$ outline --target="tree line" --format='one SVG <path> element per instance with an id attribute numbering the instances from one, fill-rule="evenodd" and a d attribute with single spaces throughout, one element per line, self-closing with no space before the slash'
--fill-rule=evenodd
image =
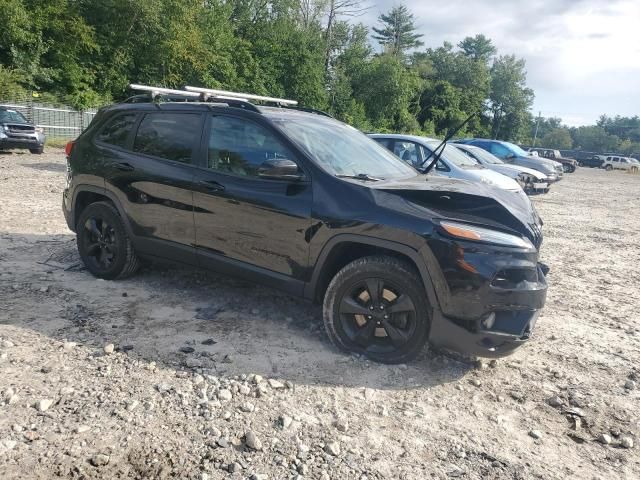
<path id="1" fill-rule="evenodd" d="M 0 0 L 0 93 L 9 96 L 36 91 L 44 99 L 56 97 L 79 109 L 103 105 L 126 98 L 130 82 L 177 88 L 193 85 L 293 98 L 305 106 L 323 110 L 365 131 L 393 131 L 443 136 L 472 113 L 479 112 L 460 135 L 491 137 L 526 143 L 531 141 L 536 120 L 530 112 L 535 93 L 527 86 L 525 62 L 513 55 L 499 53 L 490 39 L 481 34 L 462 39 L 456 45 L 446 42 L 436 48 L 424 48 L 423 36 L 417 32 L 415 16 L 402 4 L 381 15 L 371 31 L 357 20 L 369 7 L 361 0 Z M 562 125 L 546 124 L 555 119 L 546 119 L 538 128 L 545 143 Z"/>

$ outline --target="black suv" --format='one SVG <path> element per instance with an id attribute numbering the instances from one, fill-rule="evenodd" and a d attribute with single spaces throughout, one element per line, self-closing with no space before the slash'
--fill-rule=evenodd
<path id="1" fill-rule="evenodd" d="M 256 281 L 323 304 L 326 332 L 337 347 L 387 363 L 406 362 L 418 354 L 426 341 L 471 355 L 494 357 L 505 356 L 528 339 L 546 298 L 545 267 L 538 263 L 542 235 L 540 219 L 529 202 L 517 195 L 460 180 L 422 175 L 356 129 L 319 112 L 279 106 L 257 106 L 249 102 L 224 98 L 181 102 L 135 97 L 129 101 L 102 109 L 86 131 L 67 149 L 68 177 L 62 204 L 68 227 L 76 233 L 79 253 L 89 271 L 102 279 L 120 279 L 135 273 L 141 258 L 175 260 Z"/>
<path id="2" fill-rule="evenodd" d="M 43 129 L 29 123 L 27 119 L 18 111 L 6 106 L 0 106 L 0 150 L 7 149 L 29 149 L 31 153 L 38 154 L 42 154 L 44 150 L 45 136 Z"/>

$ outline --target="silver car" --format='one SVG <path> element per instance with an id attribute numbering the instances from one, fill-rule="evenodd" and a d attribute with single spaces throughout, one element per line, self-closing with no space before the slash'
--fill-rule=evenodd
<path id="1" fill-rule="evenodd" d="M 537 170 L 512 164 L 507 164 L 482 148 L 471 145 L 461 144 L 452 144 L 482 165 L 492 170 L 512 178 L 518 182 L 525 192 L 540 192 L 547 193 L 549 190 L 549 183 L 545 174 Z"/>
<path id="2" fill-rule="evenodd" d="M 488 186 L 519 192 L 523 191 L 519 184 L 514 180 L 481 165 L 451 144 L 446 144 L 433 171 L 436 175 L 482 183 Z M 408 135 L 392 134 L 370 134 L 369 136 L 392 152 L 397 156 L 414 167 L 420 169 L 425 161 L 441 142 L 432 138 Z"/>

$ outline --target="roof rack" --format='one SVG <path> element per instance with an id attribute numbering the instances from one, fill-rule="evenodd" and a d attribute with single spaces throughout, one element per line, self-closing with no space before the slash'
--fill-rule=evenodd
<path id="1" fill-rule="evenodd" d="M 233 92 L 229 91 L 210 89 L 198 87 L 186 86 L 184 89 L 190 93 L 197 93 L 212 96 L 218 98 L 226 97 L 228 98 L 241 99 L 245 101 L 250 100 L 255 100 L 267 103 L 274 103 L 284 105 L 290 105 L 294 106 L 298 105 L 298 101 L 279 98 L 255 95 L 251 94 Z"/>

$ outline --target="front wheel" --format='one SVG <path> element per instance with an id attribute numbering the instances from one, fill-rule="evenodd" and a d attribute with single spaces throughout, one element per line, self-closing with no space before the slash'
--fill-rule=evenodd
<path id="1" fill-rule="evenodd" d="M 377 362 L 392 364 L 407 362 L 418 355 L 427 341 L 430 327 L 430 318 L 427 298 L 421 279 L 409 264 L 396 258 L 383 256 L 371 256 L 355 260 L 338 272 L 331 282 L 326 293 L 323 306 L 324 322 L 329 338 L 341 350 L 362 354 Z"/>
<path id="2" fill-rule="evenodd" d="M 613 170 L 613 166 L 611 165 L 607 165 L 604 167 L 606 171 L 610 171 Z"/>
<path id="3" fill-rule="evenodd" d="M 30 153 L 34 154 L 38 154 L 39 155 L 44 153 L 44 147 L 39 147 L 41 148 L 33 149 L 29 149 Z"/>
<path id="4" fill-rule="evenodd" d="M 125 278 L 133 274 L 139 267 L 139 261 L 135 253 L 130 239 L 127 234 L 123 221 L 114 206 L 107 202 L 97 202 L 87 206 L 81 214 L 76 225 L 77 245 L 80 256 L 87 268 L 94 276 L 105 279 L 112 279 Z"/>

